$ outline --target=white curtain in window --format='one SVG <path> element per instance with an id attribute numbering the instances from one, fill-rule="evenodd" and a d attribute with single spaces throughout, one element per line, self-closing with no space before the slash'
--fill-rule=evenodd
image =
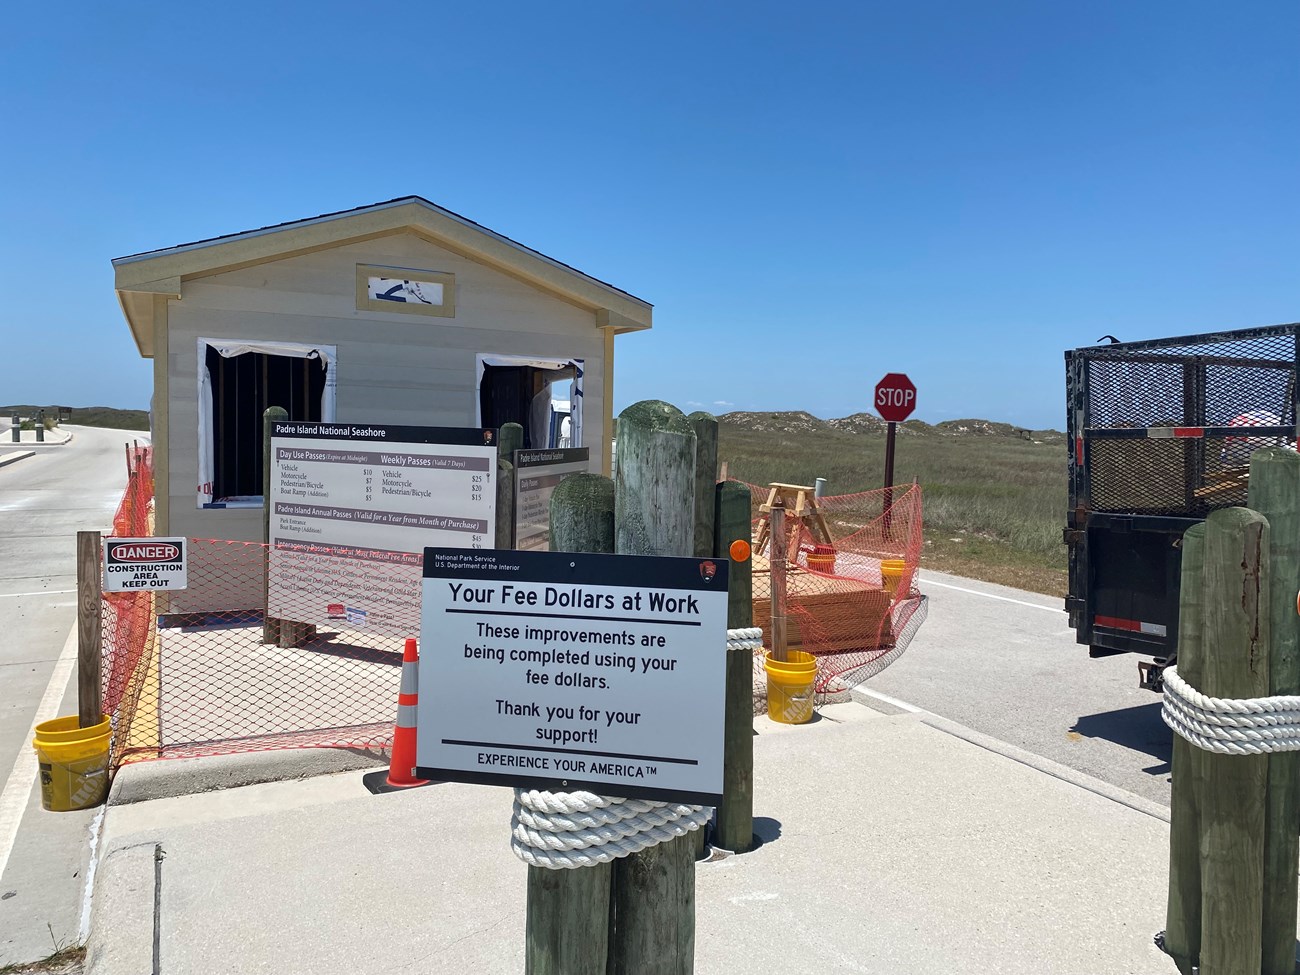
<path id="1" fill-rule="evenodd" d="M 335 418 L 336 376 L 336 348 L 332 346 L 316 346 L 303 344 L 253 340 L 213 339 L 200 337 L 198 341 L 198 404 L 199 408 L 197 505 L 201 508 L 213 502 L 214 451 L 213 446 L 213 397 L 207 363 L 207 348 L 214 348 L 224 359 L 248 353 L 323 360 L 326 368 L 325 385 L 322 393 L 321 414 L 323 422 L 333 422 Z"/>
<path id="2" fill-rule="evenodd" d="M 557 370 L 565 372 L 564 378 L 572 374 L 571 410 L 570 423 L 571 445 L 575 447 L 583 446 L 582 408 L 583 404 L 583 376 L 585 369 L 585 359 L 556 359 L 511 355 L 477 354 L 476 359 L 475 409 L 475 421 L 477 425 L 482 425 L 481 399 L 479 393 L 486 366 L 506 366 L 510 367 L 529 366 L 550 371 Z M 549 385 L 544 391 L 548 397 L 546 401 L 549 412 Z M 548 411 L 546 429 L 549 429 L 549 415 Z M 535 427 L 530 423 L 530 434 Z"/>

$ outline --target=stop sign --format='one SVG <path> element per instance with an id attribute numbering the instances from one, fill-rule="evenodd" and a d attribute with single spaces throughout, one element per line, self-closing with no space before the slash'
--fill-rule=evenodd
<path id="1" fill-rule="evenodd" d="M 880 416 L 888 422 L 903 422 L 913 411 L 916 404 L 916 389 L 911 380 L 904 374 L 890 373 L 883 377 L 875 387 L 875 406 Z"/>

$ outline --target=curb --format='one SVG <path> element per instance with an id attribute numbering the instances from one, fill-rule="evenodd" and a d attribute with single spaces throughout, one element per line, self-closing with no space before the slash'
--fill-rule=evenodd
<path id="1" fill-rule="evenodd" d="M 341 772 L 377 768 L 388 764 L 387 752 L 337 748 L 298 748 L 225 755 L 142 761 L 123 765 L 114 777 L 106 805 L 112 807 L 164 798 L 171 798 L 271 782 L 295 780 Z"/>
<path id="2" fill-rule="evenodd" d="M 965 741 L 971 744 L 1166 823 L 1170 822 L 1171 813 L 1169 808 L 1092 776 L 979 732 L 953 721 L 896 699 L 859 688 L 852 690 L 853 700 L 865 707 L 890 715 L 913 713 L 923 723 L 941 732 Z"/>
<path id="3" fill-rule="evenodd" d="M 26 450 L 0 456 L 0 468 L 31 457 L 35 455 L 35 451 L 31 450 Z"/>
<path id="4" fill-rule="evenodd" d="M 70 432 L 66 432 L 64 439 L 60 440 L 47 439 L 43 441 L 23 441 L 21 445 L 35 448 L 62 446 L 70 442 L 74 439 L 74 435 Z"/>

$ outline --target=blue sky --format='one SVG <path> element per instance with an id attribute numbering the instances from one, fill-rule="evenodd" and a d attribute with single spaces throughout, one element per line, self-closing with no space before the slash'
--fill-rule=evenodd
<path id="1" fill-rule="evenodd" d="M 111 257 L 402 196 L 419 194 L 655 303 L 655 330 L 620 340 L 616 406 L 659 397 L 689 409 L 804 409 L 826 418 L 869 409 L 873 383 L 888 371 L 908 372 L 919 388 L 918 418 L 982 417 L 1036 427 L 1064 425 L 1062 351 L 1110 334 L 1135 339 L 1300 320 L 1300 118 L 1300 6 L 1290 2 L 917 3 L 401 4 L 284 3 L 19 5 L 0 36 L 0 278 L 8 295 L 0 356 L 0 400 L 145 407 L 151 387 L 112 292 Z"/>

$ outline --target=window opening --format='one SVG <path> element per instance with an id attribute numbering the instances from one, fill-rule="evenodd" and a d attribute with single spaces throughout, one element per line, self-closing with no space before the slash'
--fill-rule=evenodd
<path id="1" fill-rule="evenodd" d="M 274 342 L 198 339 L 199 360 L 198 507 L 259 506 L 262 502 L 263 479 L 262 460 L 263 414 L 269 406 L 281 406 L 292 420 L 333 422 L 334 418 L 336 355 L 333 347 Z"/>
<path id="2" fill-rule="evenodd" d="M 579 359 L 561 359 L 555 360 L 509 355 L 478 355 L 477 360 L 479 378 L 476 421 L 483 426 L 498 428 L 506 422 L 518 422 L 524 429 L 524 447 L 533 449 L 582 446 L 582 397 L 584 362 Z"/>

